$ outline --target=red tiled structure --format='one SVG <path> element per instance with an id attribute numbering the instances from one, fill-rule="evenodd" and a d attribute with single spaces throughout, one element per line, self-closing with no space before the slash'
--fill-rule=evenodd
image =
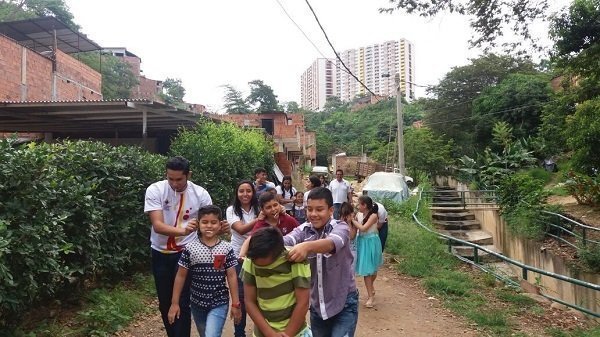
<path id="1" fill-rule="evenodd" d="M 291 175 L 294 170 L 307 166 L 313 166 L 316 162 L 316 136 L 315 132 L 306 131 L 304 121 L 304 116 L 301 114 L 287 114 L 283 112 L 267 112 L 269 113 L 251 114 L 240 114 L 210 115 L 212 118 L 230 122 L 242 127 L 259 128 L 272 137 L 275 147 L 275 161 L 278 166 L 284 175 Z"/>

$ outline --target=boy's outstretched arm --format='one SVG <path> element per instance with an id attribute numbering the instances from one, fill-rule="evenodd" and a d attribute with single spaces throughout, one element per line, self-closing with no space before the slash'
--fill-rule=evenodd
<path id="1" fill-rule="evenodd" d="M 188 274 L 188 269 L 187 269 L 179 265 L 174 284 L 171 305 L 168 314 L 168 320 L 170 324 L 173 324 L 176 319 L 179 319 L 180 313 L 180 308 L 179 304 L 180 300 L 180 296 Z"/>
<path id="2" fill-rule="evenodd" d="M 305 318 L 309 308 L 310 288 L 302 288 L 296 287 L 295 289 L 296 305 L 293 311 L 288 325 L 285 330 L 285 334 L 289 336 L 296 336 L 300 332 L 300 328 L 305 324 L 306 318 Z"/>
<path id="3" fill-rule="evenodd" d="M 281 336 L 281 334 L 272 329 L 260 311 L 257 302 L 257 294 L 255 286 L 244 283 L 244 293 L 245 307 L 248 314 L 252 320 L 254 324 L 266 337 L 277 336 Z"/>

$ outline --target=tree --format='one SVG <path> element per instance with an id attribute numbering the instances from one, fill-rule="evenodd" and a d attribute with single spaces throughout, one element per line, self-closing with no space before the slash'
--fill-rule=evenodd
<path id="1" fill-rule="evenodd" d="M 294 101 L 290 101 L 285 104 L 286 108 L 286 112 L 291 113 L 295 113 L 300 112 L 300 107 L 298 103 Z"/>
<path id="2" fill-rule="evenodd" d="M 600 109 L 600 97 L 583 102 L 576 107 L 576 111 L 574 115 L 567 117 L 567 124 L 568 144 L 574 151 L 572 159 L 574 169 L 579 172 L 591 175 L 596 174 L 600 171 L 600 151 L 597 150 L 600 148 L 600 118 L 598 118 Z"/>
<path id="3" fill-rule="evenodd" d="M 120 99 L 131 98 L 131 89 L 139 83 L 135 74 L 132 72 L 131 67 L 128 63 L 115 56 L 107 54 L 103 55 L 95 52 L 89 52 L 85 53 L 80 53 L 76 55 L 79 60 L 102 74 L 102 91 L 103 99 Z"/>
<path id="4" fill-rule="evenodd" d="M 167 78 L 163 83 L 163 92 L 161 93 L 161 97 L 166 104 L 174 106 L 181 106 L 184 102 L 183 98 L 185 95 L 185 88 L 183 87 L 181 79 Z"/>
<path id="5" fill-rule="evenodd" d="M 231 85 L 225 85 L 221 86 L 225 89 L 225 94 L 224 98 L 223 98 L 225 102 L 224 107 L 228 113 L 239 114 L 249 113 L 251 109 L 249 105 L 244 100 L 241 92 L 237 90 Z"/>
<path id="6" fill-rule="evenodd" d="M 582 75 L 588 76 L 593 74 L 597 76 L 600 72 L 597 61 L 600 56 L 600 11 L 600 0 L 574 0 L 568 10 L 557 14 L 552 18 L 551 23 L 550 36 L 555 41 L 555 46 L 553 55 L 562 65 L 574 69 L 578 73 Z"/>
<path id="7" fill-rule="evenodd" d="M 404 139 L 405 157 L 406 165 L 414 176 L 416 171 L 426 172 L 432 175 L 443 174 L 452 163 L 452 141 L 447 141 L 436 135 L 428 128 L 408 128 L 405 133 Z"/>
<path id="8" fill-rule="evenodd" d="M 486 54 L 478 58 L 472 59 L 468 65 L 454 68 L 443 77 L 439 84 L 428 89 L 428 93 L 433 94 L 436 98 L 423 101 L 425 109 L 425 122 L 435 133 L 446 136 L 454 141 L 460 153 L 474 155 L 477 145 L 474 135 L 474 122 L 472 118 L 472 102 L 487 88 L 499 83 L 511 73 L 536 73 L 534 64 L 529 60 L 502 55 Z"/>
<path id="9" fill-rule="evenodd" d="M 493 126 L 498 121 L 506 122 L 513 130 L 513 134 L 517 139 L 536 134 L 544 104 L 549 100 L 552 93 L 549 83 L 550 78 L 543 74 L 511 74 L 496 86 L 486 88 L 473 102 L 473 112 L 478 144 L 483 145 L 489 145 Z"/>
<path id="10" fill-rule="evenodd" d="M 77 31 L 81 28 L 74 22 L 74 18 L 68 6 L 64 0 L 4 0 L 0 2 L 0 22 L 12 21 L 39 17 L 44 16 L 53 16 L 67 25 Z"/>
<path id="11" fill-rule="evenodd" d="M 250 93 L 246 100 L 249 104 L 254 106 L 256 112 L 277 111 L 279 108 L 279 104 L 277 98 L 273 90 L 270 86 L 265 84 L 262 80 L 254 80 L 249 83 L 250 89 Z"/>
<path id="12" fill-rule="evenodd" d="M 324 104 L 323 112 L 327 113 L 331 113 L 337 111 L 347 111 L 348 109 L 348 104 L 343 102 L 342 102 L 340 98 L 336 96 L 328 96 L 326 99 L 325 106 Z"/>
<path id="13" fill-rule="evenodd" d="M 475 47 L 496 47 L 496 39 L 503 36 L 505 32 L 510 31 L 536 46 L 536 39 L 530 33 L 529 25 L 535 21 L 545 19 L 548 6 L 548 0 L 507 0 L 503 1 L 491 0 L 388 0 L 392 3 L 391 7 L 379 9 L 380 11 L 389 13 L 399 10 L 411 14 L 417 14 L 423 17 L 432 17 L 445 12 L 468 16 L 471 28 L 475 31 L 469 43 Z"/>

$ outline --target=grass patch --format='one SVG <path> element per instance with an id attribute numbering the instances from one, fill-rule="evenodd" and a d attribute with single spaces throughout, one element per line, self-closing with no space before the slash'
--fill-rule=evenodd
<path id="1" fill-rule="evenodd" d="M 531 298 L 518 293 L 511 289 L 502 288 L 495 291 L 496 297 L 504 302 L 510 303 L 515 305 L 519 307 L 524 307 L 528 308 L 533 306 L 537 304 L 535 300 Z"/>
<path id="2" fill-rule="evenodd" d="M 148 300 L 156 296 L 152 276 L 139 274 L 134 276 L 131 281 L 112 288 L 101 288 L 95 289 L 84 295 L 84 305 L 68 319 L 61 317 L 57 319 L 41 321 L 35 329 L 18 329 L 9 333 L 8 336 L 15 337 L 60 337 L 109 336 L 128 325 L 132 321 L 136 314 L 148 312 L 154 308 L 147 306 Z"/>
<path id="3" fill-rule="evenodd" d="M 600 337 L 600 327 L 598 327 L 588 330 L 584 330 L 578 329 L 571 331 L 565 331 L 555 328 L 550 328 L 546 330 L 546 333 L 552 337 Z"/>

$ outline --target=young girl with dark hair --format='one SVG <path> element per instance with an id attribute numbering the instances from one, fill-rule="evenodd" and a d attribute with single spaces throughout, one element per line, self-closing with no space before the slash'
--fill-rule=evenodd
<path id="1" fill-rule="evenodd" d="M 227 208 L 226 213 L 226 219 L 231 228 L 231 244 L 235 254 L 239 259 L 240 249 L 244 242 L 257 221 L 265 217 L 260 211 L 254 185 L 251 181 L 246 180 L 238 183 L 234 191 L 234 196 L 232 205 Z M 237 324 L 234 324 L 235 332 L 234 337 L 245 336 L 246 314 L 244 302 L 243 284 L 239 276 L 241 269 L 242 263 L 239 263 L 236 268 L 236 273 L 238 276 L 238 286 L 239 290 L 242 315 L 241 321 Z"/>
<path id="2" fill-rule="evenodd" d="M 282 184 L 276 187 L 276 193 L 278 197 L 278 202 L 283 205 L 288 215 L 292 215 L 292 210 L 293 204 L 295 200 L 296 189 L 292 185 L 292 180 L 291 176 L 284 176 L 282 180 Z"/>
<path id="3" fill-rule="evenodd" d="M 379 239 L 377 226 L 378 220 L 378 207 L 369 196 L 362 196 L 358 198 L 359 203 L 358 208 L 361 213 L 357 217 L 357 221 L 353 224 L 358 228 L 359 233 L 356 239 L 357 252 L 356 271 L 357 275 L 364 277 L 365 285 L 367 289 L 367 300 L 365 304 L 368 308 L 374 307 L 374 297 L 375 293 L 374 282 L 377 276 L 377 272 L 383 261 L 382 256 L 381 243 Z"/>

